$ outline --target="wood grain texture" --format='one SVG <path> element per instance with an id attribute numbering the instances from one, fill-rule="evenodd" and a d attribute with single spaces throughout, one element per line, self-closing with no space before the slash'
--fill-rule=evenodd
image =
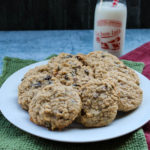
<path id="1" fill-rule="evenodd" d="M 94 16 L 94 12 L 97 0 L 0 0 L 0 30 L 31 30 L 54 29 L 91 29 L 93 28 Z M 146 25 L 150 28 L 150 22 L 149 24 L 149 20 L 145 19 L 148 18 L 147 15 L 142 15 L 146 13 L 142 13 L 148 11 L 150 11 L 149 7 L 150 5 L 146 5 L 146 0 L 145 2 L 144 0 L 145 4 L 141 5 L 141 0 L 127 0 L 128 10 L 128 23 L 127 27 L 130 28 L 145 27 Z M 144 17 L 144 22 L 143 20 Z"/>

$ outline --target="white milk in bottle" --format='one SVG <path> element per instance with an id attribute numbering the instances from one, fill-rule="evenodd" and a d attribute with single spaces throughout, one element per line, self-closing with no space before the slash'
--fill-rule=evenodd
<path id="1" fill-rule="evenodd" d="M 104 1 L 101 0 L 101 2 L 97 3 L 95 11 L 94 33 L 94 50 L 100 50 L 109 52 L 113 54 L 113 55 L 120 56 L 122 52 L 124 44 L 125 34 L 126 26 L 127 12 L 127 8 L 125 4 L 120 2 L 124 1 L 123 0 L 115 5 L 113 5 L 113 1 L 106 0 Z"/>

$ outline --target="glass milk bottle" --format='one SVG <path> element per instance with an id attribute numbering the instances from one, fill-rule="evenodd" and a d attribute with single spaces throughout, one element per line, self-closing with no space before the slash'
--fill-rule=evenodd
<path id="1" fill-rule="evenodd" d="M 123 53 L 122 52 L 124 45 L 125 35 L 126 25 L 127 13 L 126 0 L 103 0 L 98 0 L 98 2 L 96 6 L 95 13 L 94 32 L 94 50 L 100 50 L 112 53 L 114 55 L 119 56 Z"/>

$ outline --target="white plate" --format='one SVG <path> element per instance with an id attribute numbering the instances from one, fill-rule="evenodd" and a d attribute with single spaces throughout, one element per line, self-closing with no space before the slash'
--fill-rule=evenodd
<path id="1" fill-rule="evenodd" d="M 150 81 L 142 75 L 138 73 L 137 73 L 140 79 L 140 85 L 144 93 L 143 96 L 143 101 L 139 108 L 132 112 L 118 115 L 118 116 L 113 122 L 113 123 L 108 126 L 99 128 L 86 129 L 79 126 L 73 125 L 72 127 L 68 128 L 63 131 L 50 131 L 46 128 L 38 126 L 30 121 L 28 113 L 22 109 L 19 105 L 17 101 L 17 88 L 21 81 L 21 80 L 26 72 L 30 69 L 35 67 L 36 66 L 42 65 L 47 63 L 47 61 L 43 61 L 26 67 L 18 71 L 8 78 L 4 84 L 2 86 L 0 92 L 0 108 L 2 113 L 7 119 L 9 121 L 16 126 L 21 129 L 31 134 L 47 139 L 65 142 L 76 142 L 74 143 L 92 142 L 106 140 L 118 137 L 129 133 L 137 129 L 146 123 L 150 118 Z"/>

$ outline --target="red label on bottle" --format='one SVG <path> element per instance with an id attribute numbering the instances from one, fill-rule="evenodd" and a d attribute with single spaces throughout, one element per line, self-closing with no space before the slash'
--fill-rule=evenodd
<path id="1" fill-rule="evenodd" d="M 120 21 L 112 20 L 99 20 L 97 23 L 97 25 L 100 27 L 100 31 L 96 33 L 96 39 L 97 43 L 99 43 L 100 44 L 102 49 L 109 50 L 118 51 L 120 50 L 121 34 L 122 30 L 121 32 L 122 23 Z"/>
<path id="2" fill-rule="evenodd" d="M 120 21 L 114 20 L 99 20 L 97 23 L 98 26 L 106 26 L 119 27 L 119 28 L 122 27 L 122 23 Z"/>

